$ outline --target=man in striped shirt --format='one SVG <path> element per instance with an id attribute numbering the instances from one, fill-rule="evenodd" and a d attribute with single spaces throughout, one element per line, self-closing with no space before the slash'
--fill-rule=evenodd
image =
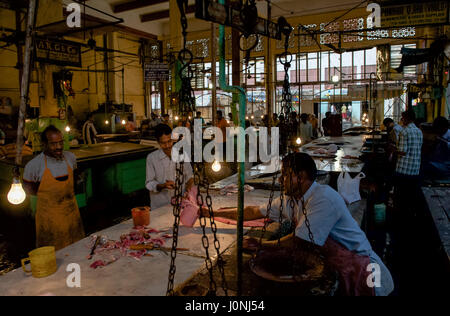
<path id="1" fill-rule="evenodd" d="M 401 176 L 416 177 L 419 175 L 421 159 L 421 152 L 423 140 L 423 135 L 420 129 L 414 124 L 415 114 L 413 111 L 407 111 L 402 113 L 402 122 L 405 127 L 399 134 L 398 145 L 398 149 L 397 153 L 398 157 L 396 168 L 396 173 Z"/>
<path id="2" fill-rule="evenodd" d="M 93 120 L 93 116 L 91 113 L 88 117 L 88 119 L 84 124 L 82 130 L 82 134 L 84 142 L 84 144 L 89 145 L 98 143 L 97 142 L 97 132 L 94 125 Z"/>
<path id="3" fill-rule="evenodd" d="M 394 261 L 395 268 L 399 276 L 399 284 L 406 288 L 405 284 L 412 284 L 411 273 L 405 266 L 414 270 L 414 265 L 408 266 L 408 262 L 411 251 L 414 251 L 415 242 L 413 241 L 417 235 L 417 229 L 420 225 L 419 211 L 421 210 L 420 196 L 421 196 L 419 175 L 421 163 L 421 154 L 423 139 L 423 135 L 420 129 L 414 124 L 415 118 L 415 113 L 411 109 L 402 113 L 402 117 L 401 121 L 404 128 L 399 134 L 397 152 L 397 160 L 394 178 L 394 208 L 392 212 L 393 223 L 392 241 L 394 254 L 398 258 Z"/>

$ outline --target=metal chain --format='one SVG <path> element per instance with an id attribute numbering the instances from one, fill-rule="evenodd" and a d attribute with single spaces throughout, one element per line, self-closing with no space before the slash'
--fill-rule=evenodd
<path id="1" fill-rule="evenodd" d="M 196 199 L 199 206 L 199 213 L 200 215 L 199 220 L 203 235 L 202 236 L 202 244 L 205 251 L 206 256 L 205 261 L 206 267 L 209 273 L 209 295 L 216 294 L 217 286 L 214 280 L 213 273 L 213 266 L 212 261 L 210 257 L 209 250 L 209 240 L 206 234 L 206 218 L 203 214 L 202 210 L 204 203 L 203 197 L 200 191 L 202 186 L 202 181 L 200 171 L 201 166 L 197 162 L 195 166 L 194 179 L 194 184 L 198 187 Z"/>
<path id="2" fill-rule="evenodd" d="M 281 125 L 281 132 L 280 136 L 281 140 L 281 155 L 287 154 L 289 146 L 288 145 L 290 138 L 292 134 L 290 116 L 292 109 L 292 96 L 290 88 L 289 75 L 289 71 L 293 57 L 288 50 L 289 37 L 292 30 L 290 26 L 285 19 L 283 20 L 279 19 L 279 24 L 283 26 L 282 32 L 285 34 L 285 51 L 279 58 L 280 63 L 284 66 L 285 76 L 283 85 L 283 89 L 281 107 L 281 113 L 285 118 L 285 123 L 290 128 L 285 128 Z M 271 191 L 267 208 L 266 221 L 263 229 L 258 248 L 261 248 L 262 238 L 265 234 L 267 225 L 267 221 L 272 208 L 275 186 L 275 182 L 277 178 L 279 170 L 278 169 L 273 178 Z M 284 203 L 284 184 L 283 186 L 284 178 L 280 183 L 280 212 L 279 216 L 280 226 L 280 233 L 283 219 Z M 280 235 L 279 233 L 278 246 L 280 243 L 281 233 Z M 291 208 L 293 201 L 289 201 Z"/>
<path id="3" fill-rule="evenodd" d="M 187 26 L 186 9 L 188 4 L 188 0 L 176 0 L 181 14 L 181 20 L 183 39 L 183 49 L 179 52 L 178 59 L 183 65 L 179 72 L 179 75 L 182 81 L 182 87 L 180 91 L 179 109 L 180 113 L 186 113 L 194 109 L 195 111 L 195 102 L 194 93 L 191 85 L 191 81 L 193 77 L 193 73 L 190 66 L 192 62 L 193 58 L 192 52 L 186 49 Z M 181 205 L 183 197 L 183 185 L 185 181 L 184 170 L 184 161 L 176 164 L 176 175 L 174 195 L 171 202 L 173 207 L 174 222 L 173 227 L 173 240 L 171 252 L 171 261 L 169 271 L 169 277 L 167 291 L 166 295 L 174 296 L 174 281 L 176 270 L 176 266 L 175 262 L 177 253 L 178 233 L 179 229 Z"/>
<path id="4" fill-rule="evenodd" d="M 187 38 L 187 26 L 188 28 L 186 13 L 186 9 L 188 5 L 188 0 L 176 0 L 180 11 L 181 17 L 181 21 L 183 40 L 183 48 L 178 55 L 178 59 L 182 65 L 181 69 L 179 71 L 179 76 L 181 79 L 181 88 L 179 92 L 179 113 L 182 114 L 195 111 L 195 96 L 194 91 L 192 87 L 192 81 L 194 77 L 194 72 L 191 66 L 193 61 L 193 54 L 190 50 L 186 48 Z"/>
<path id="5" fill-rule="evenodd" d="M 224 271 L 225 262 L 220 252 L 220 243 L 217 237 L 217 227 L 214 219 L 214 215 L 212 205 L 212 199 L 209 192 L 209 182 L 205 174 L 205 170 L 203 167 L 203 175 L 205 180 L 206 192 L 206 203 L 208 208 L 210 221 L 211 229 L 213 233 L 214 241 L 214 246 L 216 250 L 217 258 L 217 264 L 220 274 L 221 272 L 222 284 L 222 288 L 226 296 L 228 296 L 228 292 L 226 280 L 225 275 L 225 269 Z"/>
<path id="6" fill-rule="evenodd" d="M 277 21 L 281 28 L 281 32 L 285 35 L 285 46 L 284 44 L 285 51 L 279 57 L 279 62 L 284 66 L 285 75 L 283 85 L 282 97 L 281 104 L 281 114 L 283 114 L 285 120 L 285 124 L 287 128 L 282 128 L 281 135 L 282 142 L 282 146 L 281 150 L 282 154 L 287 154 L 289 146 L 289 142 L 292 136 L 297 132 L 293 130 L 294 122 L 291 113 L 293 112 L 292 99 L 292 95 L 290 87 L 289 72 L 293 58 L 293 55 L 289 51 L 289 41 L 292 30 L 291 26 L 287 22 L 284 18 L 281 18 Z"/>
<path id="7" fill-rule="evenodd" d="M 212 205 L 212 199 L 209 193 L 209 182 L 206 177 L 204 166 L 200 163 L 196 163 L 194 169 L 195 169 L 194 176 L 194 182 L 198 189 L 196 199 L 199 206 L 199 213 L 200 215 L 199 220 L 203 235 L 202 238 L 202 244 L 206 254 L 205 262 L 209 275 L 209 295 L 215 295 L 217 291 L 217 285 L 214 279 L 213 266 L 209 251 L 209 240 L 206 234 L 206 218 L 203 214 L 202 210 L 205 203 L 201 191 L 202 186 L 206 188 L 206 204 L 208 209 L 210 220 L 211 229 L 213 233 L 214 245 L 217 256 L 217 266 L 222 278 L 222 284 L 221 284 L 226 296 L 228 296 L 227 284 L 226 282 L 224 268 L 224 261 L 220 251 L 220 243 L 217 237 L 217 227 L 214 220 L 214 215 Z"/>
<path id="8" fill-rule="evenodd" d="M 176 259 L 177 252 L 176 250 L 178 242 L 178 235 L 180 219 L 181 204 L 183 196 L 182 192 L 182 188 L 184 181 L 184 163 L 182 162 L 176 165 L 176 176 L 174 197 L 173 197 L 171 202 L 173 207 L 174 222 L 173 229 L 173 240 L 171 252 L 171 260 L 169 272 L 169 278 L 167 291 L 166 296 L 174 296 L 174 279 L 176 271 L 175 259 Z"/>

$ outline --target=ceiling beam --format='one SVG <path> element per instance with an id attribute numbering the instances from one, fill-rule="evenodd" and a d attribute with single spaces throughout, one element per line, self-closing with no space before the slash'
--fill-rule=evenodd
<path id="1" fill-rule="evenodd" d="M 141 15 L 141 21 L 142 23 L 147 22 L 154 21 L 170 17 L 170 11 L 168 10 L 163 10 L 165 11 L 160 11 Z M 187 7 L 186 14 L 195 13 L 195 5 L 191 5 Z"/>
<path id="2" fill-rule="evenodd" d="M 115 13 L 119 13 L 136 9 L 154 5 L 162 3 L 167 3 L 170 1 L 166 0 L 132 0 L 134 1 L 130 1 L 117 4 L 113 6 L 113 12 Z"/>

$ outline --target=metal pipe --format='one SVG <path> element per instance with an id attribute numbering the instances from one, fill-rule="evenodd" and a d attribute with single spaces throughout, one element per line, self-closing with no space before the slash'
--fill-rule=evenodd
<path id="1" fill-rule="evenodd" d="M 244 202 L 244 191 L 243 189 L 245 181 L 245 162 L 244 162 L 240 162 L 238 166 L 238 206 L 237 229 L 237 287 L 238 285 L 237 293 L 238 297 L 242 295 L 242 270 L 243 264 L 242 259 L 243 237 L 243 224 Z M 225 25 L 219 25 L 219 36 L 220 66 L 219 83 L 222 90 L 226 92 L 239 93 L 239 124 L 245 130 L 246 99 L 246 95 L 245 90 L 241 87 L 226 85 L 225 62 Z M 244 156 L 244 161 L 245 161 L 245 140 L 244 135 L 238 135 L 238 157 Z M 219 4 L 225 5 L 225 0 L 219 0 Z"/>
<path id="2" fill-rule="evenodd" d="M 122 73 L 122 94 L 123 92 L 122 101 L 124 105 L 125 103 L 125 88 L 124 73 L 124 69 L 123 67 L 121 71 Z M 125 105 L 124 106 L 125 108 Z"/>
<path id="3" fill-rule="evenodd" d="M 212 93 L 212 121 L 214 125 L 216 120 L 217 102 L 217 89 L 216 82 L 217 84 L 216 61 L 216 27 L 214 23 L 211 23 L 211 71 Z"/>
<path id="4" fill-rule="evenodd" d="M 37 0 L 30 0 L 29 2 L 27 24 L 26 29 L 25 48 L 25 52 L 23 65 L 24 67 L 22 76 L 21 81 L 21 95 L 19 112 L 17 132 L 17 137 L 16 141 L 17 151 L 15 162 L 16 166 L 20 166 L 22 163 L 22 157 L 23 135 L 25 117 L 29 88 L 29 81 L 31 65 L 31 57 L 33 49 L 32 40 L 32 34 L 35 22 L 35 14 L 36 4 Z"/>

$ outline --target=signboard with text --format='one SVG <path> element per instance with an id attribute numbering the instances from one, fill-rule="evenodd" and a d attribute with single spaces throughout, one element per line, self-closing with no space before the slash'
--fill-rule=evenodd
<path id="1" fill-rule="evenodd" d="M 196 0 L 196 18 L 220 24 L 234 28 L 244 33 L 247 31 L 247 27 L 244 20 L 243 20 L 241 11 L 234 8 L 217 3 L 210 0 Z M 279 40 L 281 39 L 281 34 L 277 23 L 258 17 L 256 26 L 254 32 L 259 35 L 265 36 Z"/>
<path id="2" fill-rule="evenodd" d="M 81 67 L 81 44 L 74 42 L 59 40 L 49 39 L 37 37 L 35 40 L 35 47 L 36 45 L 35 56 L 37 61 L 46 63 L 59 65 L 64 66 L 68 66 Z"/>
<path id="3" fill-rule="evenodd" d="M 169 65 L 165 63 L 146 63 L 144 66 L 144 74 L 145 82 L 164 81 L 168 81 L 169 79 Z"/>
<path id="4" fill-rule="evenodd" d="M 395 6 L 382 6 L 381 11 L 381 27 L 396 27 L 415 26 L 431 24 L 440 24 L 449 22 L 449 3 L 446 1 L 435 1 L 431 2 L 427 2 L 407 4 Z"/>

